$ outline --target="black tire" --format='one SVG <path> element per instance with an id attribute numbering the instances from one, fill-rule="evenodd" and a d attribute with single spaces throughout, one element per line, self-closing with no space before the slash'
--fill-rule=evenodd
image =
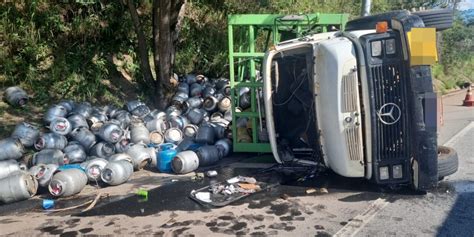
<path id="1" fill-rule="evenodd" d="M 436 28 L 437 31 L 441 31 L 452 27 L 453 23 L 453 16 L 454 14 L 452 9 L 437 9 L 439 10 L 434 10 L 415 12 L 411 14 L 417 15 L 422 19 L 426 27 Z"/>
<path id="2" fill-rule="evenodd" d="M 441 180 L 446 176 L 453 174 L 458 170 L 458 156 L 456 151 L 452 148 L 444 146 L 438 146 L 438 176 L 439 180 Z"/>
<path id="3" fill-rule="evenodd" d="M 358 30 L 362 30 L 375 29 L 376 22 L 385 21 L 388 23 L 388 27 L 391 28 L 391 19 L 394 18 L 398 18 L 411 14 L 406 10 L 397 10 L 399 11 L 395 11 L 379 14 L 363 17 L 358 18 L 347 22 L 345 29 L 348 31 Z"/>

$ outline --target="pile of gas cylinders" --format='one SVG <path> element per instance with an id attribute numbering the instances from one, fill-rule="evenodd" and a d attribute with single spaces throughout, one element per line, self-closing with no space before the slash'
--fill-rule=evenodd
<path id="1" fill-rule="evenodd" d="M 182 174 L 192 172 L 199 167 L 214 165 L 231 152 L 231 145 L 229 125 L 232 119 L 229 81 L 225 79 L 208 80 L 205 76 L 187 75 L 179 79 L 177 91 L 166 111 L 153 110 L 140 100 L 127 101 L 122 109 L 113 105 L 93 106 L 87 102 L 77 102 L 70 100 L 64 100 L 49 107 L 43 117 L 44 124 L 40 125 L 24 122 L 17 124 L 10 137 L 0 140 L 0 202 L 7 203 L 27 199 L 35 195 L 39 189 L 47 190 L 52 196 L 59 197 L 71 196 L 77 194 L 89 183 L 95 184 L 102 182 L 111 185 L 119 185 L 127 182 L 135 171 L 148 167 L 159 172 Z M 20 87 L 10 87 L 5 92 L 4 99 L 13 106 L 24 106 L 29 99 Z"/>

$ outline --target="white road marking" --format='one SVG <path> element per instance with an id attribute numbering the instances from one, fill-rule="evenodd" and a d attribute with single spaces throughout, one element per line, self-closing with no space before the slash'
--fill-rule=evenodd
<path id="1" fill-rule="evenodd" d="M 457 141 L 460 137 L 464 136 L 470 129 L 474 127 L 474 122 L 472 122 L 467 125 L 467 126 L 462 129 L 456 134 L 447 141 L 447 142 L 443 145 L 452 147 Z"/>
<path id="2" fill-rule="evenodd" d="M 384 207 L 388 205 L 389 201 L 388 203 L 385 199 L 379 198 L 373 202 L 365 211 L 355 217 L 350 221 L 333 236 L 338 237 L 351 237 L 356 235 L 367 223 L 371 221 L 376 214 L 381 211 Z"/>

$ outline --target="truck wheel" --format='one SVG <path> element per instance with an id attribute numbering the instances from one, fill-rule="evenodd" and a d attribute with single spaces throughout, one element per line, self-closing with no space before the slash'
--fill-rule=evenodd
<path id="1" fill-rule="evenodd" d="M 436 28 L 437 31 L 441 31 L 452 27 L 453 23 L 453 14 L 454 14 L 452 9 L 440 9 L 436 10 L 430 10 L 426 11 L 414 12 L 411 14 L 417 15 L 423 20 L 425 27 Z"/>
<path id="2" fill-rule="evenodd" d="M 438 176 L 439 180 L 441 180 L 446 176 L 450 175 L 454 173 L 458 170 L 458 156 L 456 151 L 452 148 L 444 146 L 438 146 Z"/>
<path id="3" fill-rule="evenodd" d="M 376 23 L 382 21 L 386 21 L 388 24 L 389 28 L 391 28 L 391 19 L 394 18 L 398 18 L 411 14 L 406 10 L 399 10 L 397 11 L 393 11 L 385 13 L 379 14 L 363 17 L 358 18 L 347 22 L 345 29 L 348 31 L 359 30 L 371 30 L 375 29 Z"/>

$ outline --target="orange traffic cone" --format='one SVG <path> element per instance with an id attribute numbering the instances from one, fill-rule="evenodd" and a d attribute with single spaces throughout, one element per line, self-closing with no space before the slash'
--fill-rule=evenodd
<path id="1" fill-rule="evenodd" d="M 471 87 L 469 87 L 467 91 L 466 97 L 465 98 L 463 102 L 463 106 L 467 106 L 470 107 L 474 106 L 474 97 L 472 96 Z"/>

